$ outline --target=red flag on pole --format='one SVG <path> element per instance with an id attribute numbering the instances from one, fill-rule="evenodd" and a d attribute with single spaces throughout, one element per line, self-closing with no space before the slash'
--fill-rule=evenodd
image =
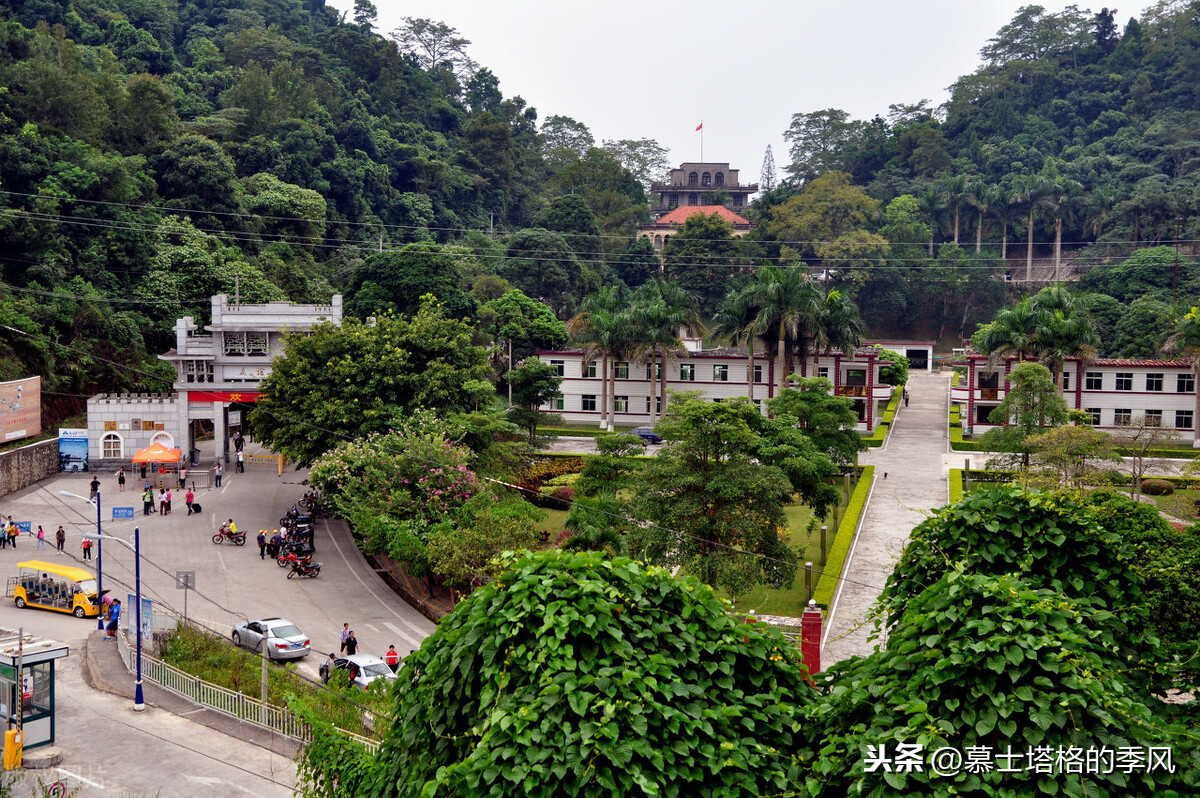
<path id="1" fill-rule="evenodd" d="M 703 124 L 704 123 L 700 123 L 695 129 L 697 131 L 698 131 L 702 130 Z"/>

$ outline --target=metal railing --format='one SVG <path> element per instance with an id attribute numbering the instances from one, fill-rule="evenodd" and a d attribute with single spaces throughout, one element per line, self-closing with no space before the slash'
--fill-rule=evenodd
<path id="1" fill-rule="evenodd" d="M 312 728 L 291 711 L 205 681 L 200 678 L 148 655 L 143 650 L 142 659 L 143 679 L 202 706 L 242 721 L 277 733 L 304 744 L 312 740 Z M 117 649 L 131 675 L 136 669 L 136 652 L 130 646 L 125 632 L 121 631 L 117 636 Z M 358 741 L 372 754 L 377 750 L 379 742 L 345 730 L 339 730 L 345 735 Z"/>

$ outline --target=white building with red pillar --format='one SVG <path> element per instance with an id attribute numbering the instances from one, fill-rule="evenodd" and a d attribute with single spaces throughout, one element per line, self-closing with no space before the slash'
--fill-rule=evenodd
<path id="1" fill-rule="evenodd" d="M 666 365 L 666 385 L 668 396 L 673 391 L 699 392 L 703 397 L 715 401 L 736 397 L 748 397 L 753 382 L 753 402 L 765 413 L 765 401 L 778 395 L 777 360 L 765 353 L 757 353 L 750 363 L 746 347 L 702 349 L 700 339 L 685 339 L 686 353 L 671 355 Z M 875 430 L 894 389 L 880 380 L 880 368 L 887 363 L 880 360 L 876 349 L 860 349 L 852 357 L 841 353 L 826 355 L 811 355 L 796 363 L 795 370 L 804 376 L 829 378 L 835 394 L 850 399 L 859 416 L 858 430 L 869 433 Z M 600 358 L 588 358 L 583 348 L 537 351 L 538 358 L 554 367 L 562 379 L 560 395 L 540 409 L 561 415 L 565 422 L 601 425 L 603 396 Z M 662 411 L 658 377 L 662 364 L 656 364 L 652 386 L 650 362 L 618 358 L 610 364 L 610 377 L 613 381 L 615 425 L 624 428 L 650 423 L 652 400 L 658 417 Z"/>
<path id="2" fill-rule="evenodd" d="M 137 450 L 155 442 L 190 453 L 197 448 L 198 431 L 213 431 L 212 449 L 202 457 L 223 458 L 229 449 L 230 427 L 237 427 L 259 397 L 259 384 L 270 372 L 273 358 L 283 353 L 286 333 L 307 330 L 322 322 L 342 323 L 342 297 L 336 294 L 327 305 L 307 305 L 278 302 L 251 304 L 230 301 L 227 295 L 212 296 L 211 322 L 201 332 L 192 316 L 180 318 L 175 324 L 176 346 L 158 358 L 172 364 L 177 374 L 171 394 L 104 394 L 88 399 L 89 459 L 93 462 L 128 460 Z"/>
<path id="3" fill-rule="evenodd" d="M 1182 441 L 1194 440 L 1196 432 L 1196 384 L 1190 360 L 1130 359 L 1100 359 L 1090 363 L 1074 358 L 1067 358 L 1060 376 L 1063 396 L 1069 408 L 1083 411 L 1090 416 L 1092 425 L 1098 429 L 1117 430 L 1139 418 L 1174 431 Z M 951 402 L 961 406 L 961 422 L 964 434 L 981 434 L 994 426 L 989 419 L 991 412 L 1003 401 L 1009 388 L 1009 376 L 1019 361 L 1014 356 L 991 364 L 987 355 L 968 352 L 957 365 L 966 367 L 966 379 L 951 388 Z"/>

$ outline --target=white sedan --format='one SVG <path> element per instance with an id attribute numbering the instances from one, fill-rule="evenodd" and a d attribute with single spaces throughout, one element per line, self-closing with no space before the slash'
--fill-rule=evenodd
<path id="1" fill-rule="evenodd" d="M 311 649 L 311 641 L 296 626 L 286 619 L 273 617 L 244 622 L 234 626 L 231 637 L 234 644 L 261 653 L 265 641 L 267 657 L 273 660 L 286 660 L 299 659 L 308 655 Z"/>

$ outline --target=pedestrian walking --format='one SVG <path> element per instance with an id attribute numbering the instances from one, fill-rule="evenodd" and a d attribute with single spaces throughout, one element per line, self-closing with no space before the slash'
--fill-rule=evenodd
<path id="1" fill-rule="evenodd" d="M 39 524 L 36 535 L 37 539 L 37 543 L 35 549 L 39 550 L 45 548 L 45 532 L 42 526 Z"/>
<path id="2" fill-rule="evenodd" d="M 159 515 L 166 515 L 166 508 L 165 489 L 160 487 L 159 492 L 158 500 L 159 506 Z"/>
<path id="3" fill-rule="evenodd" d="M 904 405 L 906 408 L 909 404 L 909 394 L 907 390 L 903 390 L 903 399 Z"/>
<path id="4" fill-rule="evenodd" d="M 119 599 L 114 599 L 110 608 L 109 615 L 110 619 L 106 628 L 106 639 L 115 639 L 119 619 L 121 611 L 121 604 Z"/>
<path id="5" fill-rule="evenodd" d="M 344 643 L 345 651 L 348 656 L 352 656 L 356 654 L 358 646 L 358 641 L 353 631 L 350 631 Z"/>
<path id="6" fill-rule="evenodd" d="M 91 560 L 91 553 L 92 541 L 85 537 L 81 543 L 81 548 L 83 552 L 83 560 Z"/>
<path id="7" fill-rule="evenodd" d="M 270 539 L 268 545 L 268 554 L 274 558 L 278 556 L 280 547 L 282 540 L 278 530 L 275 530 L 273 535 Z"/>
<path id="8" fill-rule="evenodd" d="M 116 473 L 119 492 L 124 492 L 126 483 L 126 473 L 122 465 Z"/>
<path id="9" fill-rule="evenodd" d="M 236 471 L 244 473 L 244 455 L 241 449 L 239 448 L 236 453 Z"/>
<path id="10" fill-rule="evenodd" d="M 15 550 L 17 541 L 19 534 L 19 529 L 10 517 L 7 532 L 8 540 L 13 549 Z"/>
<path id="11" fill-rule="evenodd" d="M 59 526 L 55 534 L 57 553 L 59 554 L 63 553 L 65 544 L 66 534 L 62 525 Z"/>
<path id="12" fill-rule="evenodd" d="M 341 632 L 341 646 L 340 650 L 343 654 L 346 651 L 347 641 L 351 634 L 348 623 L 344 623 L 343 629 Z"/>
<path id="13" fill-rule="evenodd" d="M 223 470 L 221 464 L 218 462 L 213 465 L 214 481 L 214 487 L 222 487 L 222 478 Z"/>
<path id="14" fill-rule="evenodd" d="M 172 492 L 169 488 L 165 492 L 165 506 L 166 510 L 164 514 L 171 514 Z"/>
<path id="15" fill-rule="evenodd" d="M 267 544 L 267 538 L 265 530 L 261 529 L 257 537 L 257 542 L 260 549 L 260 559 L 265 559 Z"/>
<path id="16" fill-rule="evenodd" d="M 400 659 L 399 654 L 393 643 L 389 648 L 385 655 L 385 662 L 389 667 L 393 673 L 397 672 Z"/>
<path id="17" fill-rule="evenodd" d="M 94 476 L 90 484 L 91 493 L 89 499 L 94 502 L 100 490 L 101 484 L 98 477 Z"/>
<path id="18" fill-rule="evenodd" d="M 236 451 L 241 452 L 243 448 L 244 444 L 244 440 L 239 430 L 234 433 L 233 439 Z"/>
<path id="19" fill-rule="evenodd" d="M 194 495 L 193 491 L 189 489 L 185 494 L 185 503 L 187 507 L 188 513 L 189 516 L 193 514 L 193 509 Z"/>
<path id="20" fill-rule="evenodd" d="M 152 490 L 147 486 L 142 496 L 143 504 L 143 515 L 147 516 L 153 512 L 154 504 L 154 498 Z"/>

